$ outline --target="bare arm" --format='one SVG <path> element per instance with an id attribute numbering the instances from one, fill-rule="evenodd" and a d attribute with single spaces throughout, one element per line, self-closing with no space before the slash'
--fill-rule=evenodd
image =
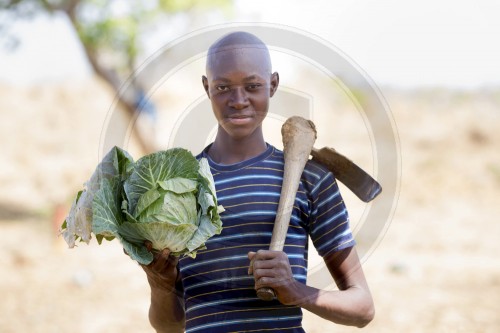
<path id="1" fill-rule="evenodd" d="M 184 303 L 182 291 L 178 279 L 178 272 L 177 268 L 178 258 L 171 256 L 169 250 L 165 250 L 155 255 L 153 262 L 147 266 L 142 266 L 146 274 L 151 290 L 151 303 L 149 311 L 149 319 L 152 326 L 158 333 L 169 333 L 184 332 L 185 322 Z"/>
<path id="2" fill-rule="evenodd" d="M 294 279 L 291 270 L 286 253 L 279 251 L 259 251 L 255 253 L 250 253 L 249 257 L 252 261 L 252 266 L 249 272 L 254 274 L 256 281 L 256 289 L 263 287 L 270 287 L 274 289 L 280 302 L 287 305 L 297 305 L 315 314 L 338 324 L 364 327 L 373 319 L 374 313 L 373 301 L 356 252 L 354 248 L 348 248 L 325 257 L 325 262 L 339 288 L 339 291 L 331 291 L 321 290 L 302 284 Z"/>
<path id="3" fill-rule="evenodd" d="M 340 324 L 362 327 L 366 326 L 373 318 L 375 312 L 372 297 L 361 266 L 356 250 L 352 247 L 332 254 L 324 258 L 325 262 L 339 289 L 338 291 L 327 291 L 319 290 L 309 287 L 303 288 L 302 295 L 303 303 L 299 304 L 304 308 L 324 318 Z"/>

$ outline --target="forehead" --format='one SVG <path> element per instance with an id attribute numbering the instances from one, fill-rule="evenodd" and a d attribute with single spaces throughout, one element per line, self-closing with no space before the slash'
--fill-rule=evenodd
<path id="1" fill-rule="evenodd" d="M 260 75 L 264 76 L 271 73 L 271 68 L 269 54 L 266 48 L 259 45 L 237 44 L 239 45 L 233 45 L 220 47 L 210 51 L 207 58 L 207 75 L 212 76 L 220 76 L 229 75 L 235 72 L 245 73 L 249 75 Z"/>

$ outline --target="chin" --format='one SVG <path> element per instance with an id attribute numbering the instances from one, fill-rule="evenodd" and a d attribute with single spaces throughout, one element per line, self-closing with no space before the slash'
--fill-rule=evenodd
<path id="1" fill-rule="evenodd" d="M 228 134 L 232 139 L 237 140 L 244 140 L 244 139 L 252 137 L 255 132 L 255 129 L 243 129 L 243 128 L 238 130 L 232 129 L 229 131 L 227 131 Z"/>

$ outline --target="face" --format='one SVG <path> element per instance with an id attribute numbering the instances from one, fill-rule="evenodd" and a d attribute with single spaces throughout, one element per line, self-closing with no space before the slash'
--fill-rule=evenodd
<path id="1" fill-rule="evenodd" d="M 234 48 L 236 49 L 222 51 L 213 56 L 207 67 L 207 76 L 203 78 L 203 84 L 208 96 L 211 100 L 212 108 L 219 125 L 219 132 L 221 128 L 230 138 L 240 140 L 253 135 L 262 135 L 261 128 L 262 122 L 267 114 L 270 99 L 274 94 L 277 88 L 279 79 L 277 73 L 270 74 L 270 66 L 263 50 L 252 48 Z"/>

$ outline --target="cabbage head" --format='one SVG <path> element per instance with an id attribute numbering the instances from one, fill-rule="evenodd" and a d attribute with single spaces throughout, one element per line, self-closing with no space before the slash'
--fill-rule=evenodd
<path id="1" fill-rule="evenodd" d="M 204 243 L 212 236 L 221 232 L 222 226 L 219 213 L 223 211 L 222 207 L 218 206 L 213 178 L 207 160 L 203 158 L 198 161 L 189 151 L 181 148 L 175 148 L 146 155 L 134 163 L 129 153 L 115 146 L 104 158 L 97 168 L 83 191 L 79 192 L 71 210 L 63 226 L 63 235 L 70 247 L 74 246 L 74 242 L 79 238 L 87 243 L 90 239 L 89 230 L 95 235 L 99 244 L 105 239 L 110 240 L 117 238 L 131 258 L 142 264 L 150 264 L 154 255 L 146 249 L 145 244 L 146 239 L 152 243 L 153 250 L 160 251 L 167 248 L 175 255 L 188 255 L 194 257 L 197 251 L 205 248 Z"/>

